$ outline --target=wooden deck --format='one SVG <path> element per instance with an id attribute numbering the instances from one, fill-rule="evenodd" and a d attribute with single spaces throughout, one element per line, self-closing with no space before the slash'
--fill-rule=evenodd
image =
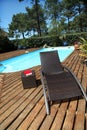
<path id="1" fill-rule="evenodd" d="M 87 130 L 87 116 L 86 103 L 84 99 L 79 99 L 74 101 L 64 102 L 63 102 L 59 104 L 53 104 L 51 107 L 51 112 L 49 116 L 46 115 L 46 111 L 45 107 L 43 94 L 42 85 L 38 81 L 38 87 L 33 88 L 29 89 L 23 89 L 23 87 L 20 74 L 21 74 L 21 72 L 18 72 L 14 73 L 9 73 L 2 75 L 4 74 L 0 74 L 0 92 L 1 96 L 0 105 L 0 130 Z M 79 57 L 77 52 L 75 51 L 74 53 L 67 58 L 63 64 L 69 67 L 76 75 L 84 87 L 84 88 L 86 92 L 87 84 L 87 68 L 85 64 L 81 63 L 81 58 Z M 40 71 L 40 66 L 38 66 L 31 69 L 35 70 L 37 80 L 39 81 L 40 80 L 40 74 L 39 69 Z"/>

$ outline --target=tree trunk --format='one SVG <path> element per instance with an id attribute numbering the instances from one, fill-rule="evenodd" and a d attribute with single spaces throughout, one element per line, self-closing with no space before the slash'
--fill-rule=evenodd
<path id="1" fill-rule="evenodd" d="M 23 32 L 22 31 L 23 40 L 25 37 Z"/>
<path id="2" fill-rule="evenodd" d="M 80 24 L 79 25 L 81 33 L 83 30 L 82 21 L 81 17 L 79 20 L 80 20 Z M 79 15 L 80 17 L 81 12 L 81 6 L 80 8 L 81 5 L 79 3 L 79 10 L 78 8 Z"/>
<path id="3" fill-rule="evenodd" d="M 41 36 L 41 34 L 40 23 L 38 11 L 38 5 L 37 0 L 35 0 L 36 11 L 37 19 L 37 26 L 38 24 L 37 31 L 39 36 Z"/>
<path id="4" fill-rule="evenodd" d="M 68 18 L 68 34 L 70 31 L 70 27 L 69 20 L 69 16 Z"/>
<path id="5" fill-rule="evenodd" d="M 82 19 L 80 17 L 80 30 L 82 33 L 83 30 Z"/>

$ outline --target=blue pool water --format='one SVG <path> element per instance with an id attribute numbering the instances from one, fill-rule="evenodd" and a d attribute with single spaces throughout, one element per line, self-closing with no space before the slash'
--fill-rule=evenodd
<path id="1" fill-rule="evenodd" d="M 74 50 L 74 47 L 56 47 L 54 48 L 45 48 L 31 52 L 25 54 L 12 58 L 5 60 L 0 62 L 1 66 L 0 67 L 0 72 L 3 73 L 14 72 L 27 69 L 41 64 L 40 61 L 40 52 L 48 51 L 57 50 L 58 50 L 58 52 L 60 59 L 61 62 L 66 59 L 68 55 L 69 56 Z"/>

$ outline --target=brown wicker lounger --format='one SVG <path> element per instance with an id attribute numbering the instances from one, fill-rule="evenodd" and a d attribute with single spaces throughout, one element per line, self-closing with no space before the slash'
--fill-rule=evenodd
<path id="1" fill-rule="evenodd" d="M 49 107 L 49 101 L 57 101 L 73 99 L 78 99 L 76 98 L 80 97 L 84 96 L 87 102 L 87 97 L 85 93 L 83 88 L 80 83 L 76 77 L 71 71 L 71 70 L 61 65 L 60 58 L 59 60 L 58 52 L 56 51 L 51 51 L 49 52 L 42 52 L 40 53 L 41 63 L 42 68 L 41 69 L 41 79 L 43 87 L 44 94 L 45 100 L 45 102 L 47 114 L 50 114 Z"/>

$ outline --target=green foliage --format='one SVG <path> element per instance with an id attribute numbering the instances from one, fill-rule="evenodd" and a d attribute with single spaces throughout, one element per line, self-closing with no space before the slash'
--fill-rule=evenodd
<path id="1" fill-rule="evenodd" d="M 83 52 L 87 53 L 87 44 L 84 44 L 80 47 Z"/>
<path id="2" fill-rule="evenodd" d="M 50 47 L 55 46 L 61 46 L 62 45 L 62 41 L 60 40 L 58 36 L 47 36 L 45 37 L 31 38 L 29 39 L 29 43 L 30 43 L 37 47 L 41 47 L 45 45 L 43 44 L 47 44 L 47 46 L 52 46 Z"/>
<path id="3" fill-rule="evenodd" d="M 79 43 L 79 38 L 81 37 L 86 38 L 87 36 L 87 32 L 81 32 L 83 33 L 78 33 L 66 34 L 60 36 L 61 40 L 63 40 L 63 38 L 67 41 L 68 45 L 73 45 L 75 41 L 78 41 Z"/>
<path id="4" fill-rule="evenodd" d="M 11 24 L 9 26 L 9 36 L 13 36 L 11 37 L 18 35 L 20 36 L 20 33 L 24 39 L 26 36 L 27 34 L 28 36 L 29 32 L 33 32 L 33 33 L 37 32 L 39 37 L 40 35 L 41 37 L 41 33 L 45 32 L 47 29 L 46 25 L 46 21 L 45 21 L 46 19 L 44 15 L 44 13 L 43 9 L 39 3 L 39 0 L 37 0 L 33 1 L 33 3 L 32 8 L 27 7 L 26 9 L 26 13 L 21 13 L 14 15 L 13 15 Z"/>
<path id="5" fill-rule="evenodd" d="M 42 32 L 46 30 L 47 29 L 46 24 L 46 19 L 44 15 L 44 12 L 40 4 L 37 3 L 37 5 L 35 4 L 31 7 L 33 8 L 27 8 L 29 7 L 26 8 L 27 14 L 27 20 L 28 26 L 26 27 L 31 29 L 29 30 L 33 30 L 37 32 L 38 32 L 38 36 L 41 36 Z"/>
<path id="6" fill-rule="evenodd" d="M 31 8 L 27 7 L 26 9 L 26 13 L 21 16 L 17 14 L 17 17 L 15 14 L 15 18 L 12 18 L 12 22 L 10 26 L 10 32 L 11 36 L 14 35 L 20 35 L 20 33 L 23 37 L 30 36 L 32 36 L 31 35 L 33 31 L 33 35 L 38 34 L 38 36 L 41 36 L 46 35 L 44 36 L 51 35 L 57 35 L 65 33 L 82 32 L 86 32 L 87 30 L 87 4 L 86 0 L 69 0 L 71 1 L 63 0 L 44 0 L 46 1 L 40 0 L 29 0 L 30 4 L 32 1 L 32 5 Z M 22 1 L 24 0 L 20 0 L 18 1 Z M 42 7 L 42 3 L 43 1 L 43 5 Z M 48 25 L 49 23 L 49 27 Z M 26 16 L 23 16 L 24 15 Z M 16 22 L 13 22 L 14 21 Z"/>
<path id="7" fill-rule="evenodd" d="M 0 36 L 0 53 L 5 52 L 11 51 L 16 49 L 14 45 L 15 44 L 12 44 L 10 40 L 5 36 Z"/>
<path id="8" fill-rule="evenodd" d="M 80 37 L 80 42 L 83 44 L 87 44 L 87 40 L 82 37 Z"/>
<path id="9" fill-rule="evenodd" d="M 21 48 L 28 48 L 39 47 L 43 47 L 45 43 L 46 44 L 48 45 L 46 46 L 52 46 L 50 47 L 58 46 L 62 46 L 63 44 L 62 45 L 62 40 L 57 36 L 47 36 L 45 37 L 33 37 L 26 39 L 15 40 L 12 42 L 16 45 L 21 46 Z"/>
<path id="10" fill-rule="evenodd" d="M 16 36 L 19 34 L 17 33 L 22 34 L 23 38 L 26 36 L 24 35 L 26 32 L 26 27 L 27 27 L 25 23 L 26 23 L 26 16 L 27 18 L 26 14 L 22 13 L 20 13 L 16 15 L 13 15 L 12 21 L 10 25 L 9 26 L 9 36 Z"/>
<path id="11" fill-rule="evenodd" d="M 80 42 L 82 45 L 81 44 L 80 48 L 83 52 L 87 53 L 87 39 L 86 39 L 82 37 L 80 37 Z"/>
<path id="12" fill-rule="evenodd" d="M 79 41 L 79 37 L 83 36 L 81 37 L 86 38 L 87 37 L 87 33 L 72 33 L 74 34 L 70 34 L 58 35 L 60 36 L 56 35 L 53 35 L 49 36 L 39 37 L 35 36 L 35 37 L 32 36 L 31 38 L 23 39 L 19 39 L 11 41 L 14 45 L 18 47 L 18 46 L 22 47 L 19 49 L 26 48 L 41 47 L 42 47 L 46 44 L 48 46 L 54 47 L 55 46 L 63 46 L 63 42 L 65 41 L 69 44 L 67 45 L 73 45 L 75 41 Z"/>

